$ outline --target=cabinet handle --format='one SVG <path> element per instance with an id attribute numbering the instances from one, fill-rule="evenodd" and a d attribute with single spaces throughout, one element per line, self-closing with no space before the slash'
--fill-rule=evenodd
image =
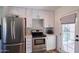
<path id="1" fill-rule="evenodd" d="M 75 41 L 79 41 L 77 38 Z"/>

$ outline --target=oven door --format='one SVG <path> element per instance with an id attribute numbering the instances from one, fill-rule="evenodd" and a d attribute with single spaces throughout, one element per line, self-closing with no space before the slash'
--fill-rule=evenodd
<path id="1" fill-rule="evenodd" d="M 46 51 L 45 38 L 36 38 L 34 39 L 33 40 L 33 45 L 32 52 L 37 52 Z"/>
<path id="2" fill-rule="evenodd" d="M 34 45 L 40 45 L 45 44 L 45 39 L 34 39 Z"/>

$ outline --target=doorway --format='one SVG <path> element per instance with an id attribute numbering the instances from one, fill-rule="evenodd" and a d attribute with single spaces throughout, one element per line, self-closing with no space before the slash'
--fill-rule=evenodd
<path id="1" fill-rule="evenodd" d="M 62 50 L 65 52 L 70 53 L 74 53 L 75 51 L 75 23 L 72 23 L 68 24 L 62 24 Z"/>

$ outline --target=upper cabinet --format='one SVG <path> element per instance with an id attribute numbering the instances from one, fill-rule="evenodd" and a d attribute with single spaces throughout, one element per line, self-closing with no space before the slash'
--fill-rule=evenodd
<path id="1" fill-rule="evenodd" d="M 50 22 L 49 15 L 50 13 L 47 11 L 43 11 L 43 15 L 42 15 L 44 19 L 44 27 L 50 27 L 49 24 L 50 26 L 49 20 Z M 52 21 L 52 23 L 53 23 L 53 22 Z"/>
<path id="2" fill-rule="evenodd" d="M 27 27 L 32 28 L 32 10 L 31 9 L 27 9 L 26 12 L 27 23 Z"/>
<path id="3" fill-rule="evenodd" d="M 54 25 L 54 16 L 53 12 L 49 11 L 42 11 L 41 16 L 44 20 L 44 27 L 53 27 Z"/>
<path id="4" fill-rule="evenodd" d="M 27 22 L 27 27 L 30 26 L 28 27 L 32 27 L 32 23 L 33 19 L 43 19 L 43 26 L 46 27 L 53 27 L 54 25 L 54 15 L 52 11 L 39 10 L 33 9 L 29 9 L 31 10 L 27 9 L 27 20 L 28 24 Z"/>
<path id="5" fill-rule="evenodd" d="M 9 9 L 8 12 L 9 10 L 8 14 L 17 15 L 21 16 L 22 17 L 26 17 L 27 19 L 27 27 L 33 28 L 32 27 L 32 23 L 33 19 L 43 19 L 44 21 L 43 22 L 43 26 L 46 27 L 54 27 L 54 13 L 52 11 L 42 10 L 34 9 L 28 8 L 24 8 L 20 7 L 22 8 L 18 7 L 11 7 L 7 9 Z"/>
<path id="6" fill-rule="evenodd" d="M 54 12 L 49 12 L 49 27 L 54 27 L 54 20 L 55 20 L 54 16 Z"/>
<path id="7" fill-rule="evenodd" d="M 53 27 L 54 25 L 54 13 L 51 11 L 39 10 L 32 10 L 32 20 L 33 18 L 36 19 L 43 19 L 44 21 L 43 25 L 45 26 L 43 27 Z"/>
<path id="8" fill-rule="evenodd" d="M 44 26 L 43 23 L 44 20 L 42 19 L 33 19 L 32 24 L 32 29 L 43 29 Z"/>

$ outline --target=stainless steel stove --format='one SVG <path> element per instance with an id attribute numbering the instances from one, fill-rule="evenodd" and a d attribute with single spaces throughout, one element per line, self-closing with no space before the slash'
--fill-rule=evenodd
<path id="1" fill-rule="evenodd" d="M 32 48 L 33 46 L 32 50 L 33 52 L 37 52 L 41 51 L 46 50 L 45 40 L 46 36 L 46 35 L 43 34 L 43 32 L 36 31 L 38 32 L 32 32 L 32 46 L 33 44 Z"/>

